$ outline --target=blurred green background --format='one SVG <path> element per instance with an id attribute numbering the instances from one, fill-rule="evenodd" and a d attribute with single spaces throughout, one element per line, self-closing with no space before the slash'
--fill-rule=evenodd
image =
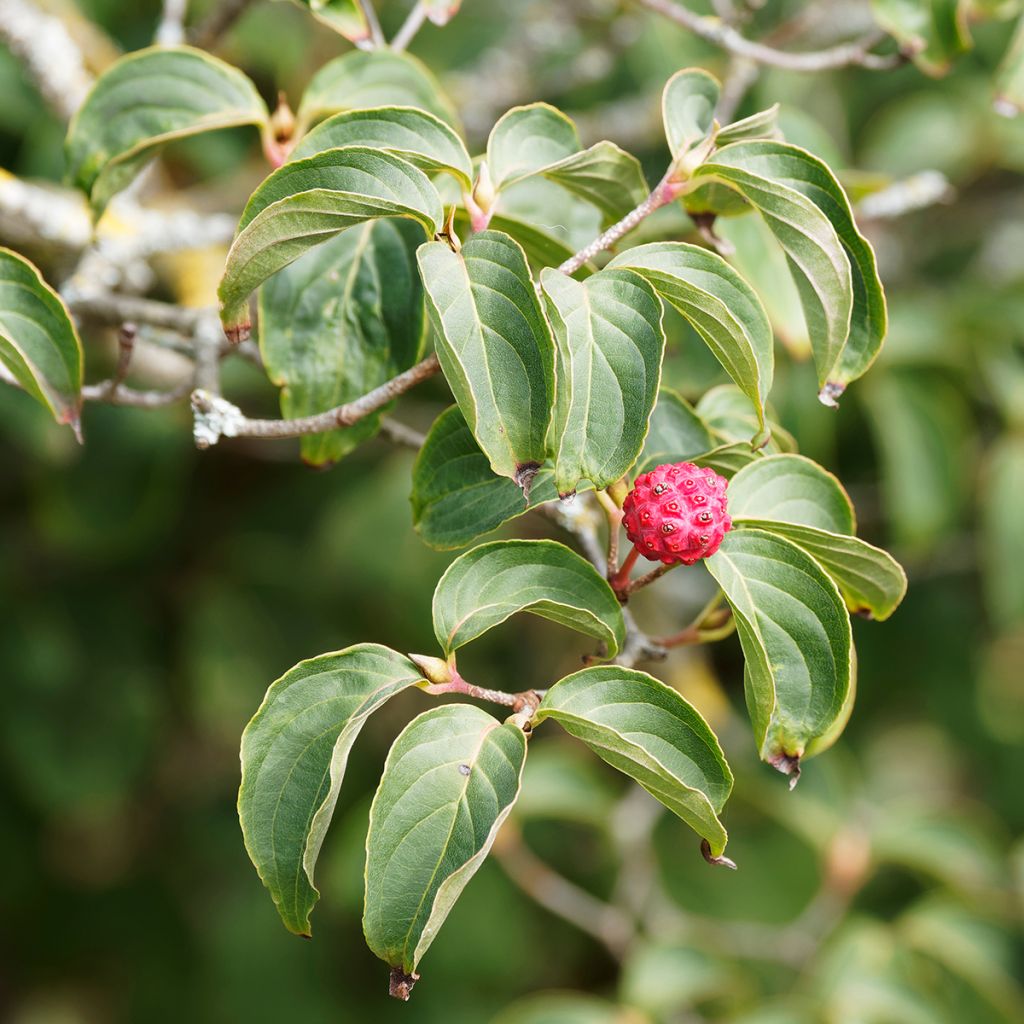
<path id="1" fill-rule="evenodd" d="M 429 551 L 413 532 L 408 499 L 412 453 L 375 440 L 327 472 L 303 468 L 291 443 L 234 442 L 196 453 L 187 408 L 153 412 L 89 405 L 82 449 L 19 392 L 0 390 L 0 767 L 0 1019 L 17 1024 L 407 1020 L 464 1024 L 907 1022 L 1024 1021 L 1019 923 L 1024 871 L 1024 277 L 1024 125 L 993 114 L 990 81 L 1010 26 L 997 20 L 976 29 L 976 48 L 938 81 L 909 66 L 892 72 L 760 73 L 739 108 L 741 115 L 780 100 L 787 134 L 836 166 L 854 196 L 925 170 L 949 181 L 941 201 L 895 218 L 863 214 L 888 291 L 893 328 L 881 360 L 833 414 L 816 403 L 811 368 L 781 348 L 773 403 L 805 453 L 835 470 L 854 496 L 863 537 L 891 548 L 911 575 L 908 599 L 888 623 L 855 622 L 860 687 L 853 720 L 836 748 L 808 764 L 797 791 L 756 761 L 742 703 L 742 662 L 735 637 L 709 650 L 679 652 L 655 672 L 681 689 L 719 730 L 738 783 L 724 817 L 739 872 L 713 871 L 700 860 L 692 834 L 567 739 L 543 730 L 533 741 L 521 808 L 424 960 L 424 977 L 407 1007 L 386 998 L 387 971 L 361 943 L 362 844 L 370 798 L 390 740 L 427 698 L 407 693 L 371 719 L 356 747 L 321 864 L 312 943 L 287 934 L 245 854 L 235 813 L 239 735 L 270 682 L 299 659 L 364 640 L 432 652 L 429 597 L 451 555 Z M 726 73 L 724 56 L 641 10 L 609 0 L 469 0 L 447 29 L 425 28 L 412 49 L 439 73 L 461 110 L 474 153 L 495 118 L 515 103 L 546 99 L 576 116 L 586 145 L 607 136 L 637 154 L 655 181 L 667 158 L 659 136 L 658 97 L 664 79 L 688 63 Z M 238 21 L 217 52 L 252 75 L 269 101 L 284 88 L 295 103 L 310 73 L 348 45 L 291 3 L 259 2 Z M 532 617 L 493 632 L 465 653 L 464 675 L 507 690 L 542 685 L 575 668 L 587 645 Z M 197 208 L 237 211 L 261 174 L 251 135 L 230 132 L 175 147 L 161 172 Z M 14 60 L 0 47 L 0 168 L 27 178 L 60 180 L 62 131 Z M 80 0 L 76 9 L 101 27 L 96 49 L 147 46 L 159 16 L 158 3 Z M 665 380 L 694 399 L 720 379 L 712 360 L 675 319 Z M 640 610 L 668 631 L 702 602 L 674 574 Z M 230 365 L 225 389 L 249 410 L 276 415 L 276 394 L 252 367 Z M 397 416 L 423 429 L 448 401 L 435 381 L 404 399 Z M 851 4 L 821 3 L 793 45 L 810 47 Z M 801 5 L 769 2 L 749 27 L 755 35 L 790 17 Z M 799 356 L 800 330 L 775 291 L 779 332 Z M 519 535 L 558 535 L 548 521 L 528 516 L 511 525 Z M 402 22 L 404 3 L 380 4 L 386 30 Z M 159 286 L 171 295 L 187 271 L 164 267 Z"/>

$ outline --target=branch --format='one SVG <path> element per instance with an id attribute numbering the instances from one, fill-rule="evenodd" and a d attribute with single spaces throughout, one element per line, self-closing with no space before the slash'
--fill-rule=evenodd
<path id="1" fill-rule="evenodd" d="M 79 317 L 108 326 L 119 326 L 126 322 L 140 323 L 192 336 L 203 322 L 216 317 L 216 311 L 207 307 L 185 307 L 140 297 L 104 292 L 75 295 L 67 299 L 70 309 Z"/>
<path id="2" fill-rule="evenodd" d="M 407 18 L 393 38 L 390 44 L 390 48 L 395 51 L 402 51 L 407 48 L 424 23 L 427 17 L 427 10 L 421 0 L 417 0 Z"/>
<path id="3" fill-rule="evenodd" d="M 0 40 L 6 43 L 12 54 L 22 62 L 47 103 L 65 120 L 69 120 L 78 108 L 92 84 L 92 77 L 85 67 L 81 51 L 60 19 L 40 10 L 37 5 L 21 0 L 0 0 Z"/>
<path id="4" fill-rule="evenodd" d="M 372 48 L 380 48 L 386 46 L 386 41 L 381 28 L 372 0 L 357 0 L 357 4 L 361 9 L 370 31 L 370 40 L 372 44 Z"/>
<path id="5" fill-rule="evenodd" d="M 415 366 L 355 400 L 319 414 L 293 419 L 250 419 L 231 403 L 201 388 L 193 392 L 192 403 L 196 419 L 195 433 L 197 447 L 204 448 L 216 444 L 220 437 L 291 438 L 314 434 L 352 425 L 381 408 L 419 383 L 437 374 L 441 368 L 436 356 L 432 354 Z"/>
<path id="6" fill-rule="evenodd" d="M 621 959 L 633 940 L 635 933 L 629 918 L 618 908 L 605 903 L 557 873 L 530 850 L 513 822 L 506 822 L 492 849 L 493 855 L 512 881 L 538 904 L 557 916 L 566 920 L 602 943 L 616 959 Z"/>
<path id="7" fill-rule="evenodd" d="M 185 31 L 184 24 L 187 13 L 188 0 L 163 0 L 162 9 L 162 16 L 156 31 L 154 40 L 157 45 L 170 47 L 182 45 L 185 41 Z"/>
<path id="8" fill-rule="evenodd" d="M 817 72 L 851 66 L 856 66 L 874 70 L 892 69 L 905 62 L 905 57 L 900 53 L 880 55 L 869 52 L 887 36 L 879 30 L 870 32 L 858 40 L 817 51 L 795 53 L 779 50 L 747 39 L 735 29 L 718 18 L 699 15 L 672 0 L 634 0 L 641 6 L 663 16 L 690 31 L 702 39 L 725 50 L 734 56 L 746 58 L 760 64 L 797 72 Z"/>

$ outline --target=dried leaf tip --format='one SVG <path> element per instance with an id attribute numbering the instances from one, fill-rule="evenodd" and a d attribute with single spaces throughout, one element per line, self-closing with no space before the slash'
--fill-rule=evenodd
<path id="1" fill-rule="evenodd" d="M 800 755 L 796 753 L 792 755 L 780 752 L 768 758 L 767 763 L 789 778 L 789 789 L 793 790 L 798 782 L 801 774 Z"/>
<path id="2" fill-rule="evenodd" d="M 719 866 L 728 868 L 732 870 L 737 870 L 737 864 L 730 858 L 723 855 L 715 856 L 712 854 L 710 845 L 707 839 L 702 839 L 700 848 L 703 856 L 706 862 L 714 866 Z"/>
<path id="3" fill-rule="evenodd" d="M 405 1001 L 409 1000 L 413 987 L 420 976 L 415 973 L 406 973 L 401 967 L 391 967 L 389 993 L 392 997 Z"/>

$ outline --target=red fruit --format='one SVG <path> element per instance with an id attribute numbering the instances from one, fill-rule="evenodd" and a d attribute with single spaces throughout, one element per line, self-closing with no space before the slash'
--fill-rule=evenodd
<path id="1" fill-rule="evenodd" d="M 709 469 L 684 462 L 662 465 L 637 478 L 623 505 L 623 523 L 628 537 L 640 554 L 650 560 L 670 564 L 678 562 L 689 565 L 716 552 L 733 524 L 727 512 L 726 479 Z"/>

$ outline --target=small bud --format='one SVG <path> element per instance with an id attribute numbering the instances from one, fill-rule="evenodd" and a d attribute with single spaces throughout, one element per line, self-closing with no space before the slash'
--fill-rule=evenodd
<path id="1" fill-rule="evenodd" d="M 271 117 L 270 123 L 275 139 L 281 143 L 292 139 L 296 125 L 296 118 L 288 102 L 286 95 L 283 91 L 279 91 L 277 106 Z"/>
<path id="2" fill-rule="evenodd" d="M 485 230 L 489 223 L 495 207 L 497 195 L 486 161 L 480 161 L 477 178 L 471 194 L 466 197 L 466 206 L 470 213 L 473 232 Z"/>
<path id="3" fill-rule="evenodd" d="M 442 685 L 451 682 L 453 678 L 452 667 L 444 660 L 436 657 L 416 654 L 408 654 L 409 659 L 416 665 L 431 684 Z"/>

